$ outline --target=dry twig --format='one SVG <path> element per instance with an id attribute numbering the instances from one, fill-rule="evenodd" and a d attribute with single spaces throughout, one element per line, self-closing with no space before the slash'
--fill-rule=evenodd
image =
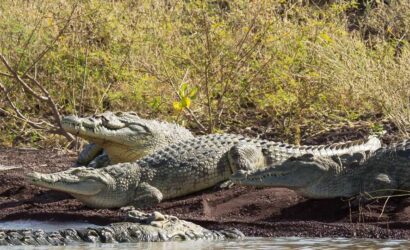
<path id="1" fill-rule="evenodd" d="M 59 31 L 50 44 L 35 57 L 30 66 L 28 66 L 21 75 L 18 68 L 21 61 L 21 57 L 15 69 L 6 57 L 6 56 L 0 53 L 0 61 L 4 66 L 8 72 L 0 72 L 0 76 L 11 78 L 29 95 L 41 102 L 46 103 L 52 112 L 54 124 L 49 123 L 45 121 L 39 122 L 35 122 L 31 120 L 22 113 L 10 98 L 9 91 L 6 86 L 0 83 L 0 89 L 4 94 L 5 99 L 9 107 L 14 111 L 15 115 L 11 114 L 2 108 L 2 111 L 14 117 L 22 120 L 34 128 L 39 129 L 46 129 L 45 125 L 49 128 L 48 132 L 62 135 L 67 138 L 70 142 L 74 141 L 74 137 L 62 128 L 60 112 L 56 103 L 46 88 L 34 77 L 29 74 L 31 71 L 37 64 L 54 46 L 69 26 L 75 12 L 77 5 L 74 5 L 71 12 L 64 25 Z M 31 34 L 27 43 L 29 42 L 33 34 Z M 38 28 L 38 24 L 33 32 Z M 36 89 L 33 88 L 35 85 Z"/>

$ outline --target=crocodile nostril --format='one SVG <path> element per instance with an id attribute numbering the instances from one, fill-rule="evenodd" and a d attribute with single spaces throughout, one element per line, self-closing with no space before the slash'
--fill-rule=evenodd
<path id="1" fill-rule="evenodd" d="M 101 119 L 102 119 L 102 123 L 105 125 L 109 123 L 109 120 L 104 116 L 102 116 Z"/>

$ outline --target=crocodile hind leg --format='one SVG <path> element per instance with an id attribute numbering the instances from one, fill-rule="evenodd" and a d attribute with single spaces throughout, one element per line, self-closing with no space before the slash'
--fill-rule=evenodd
<path id="1" fill-rule="evenodd" d="M 137 208 L 152 207 L 156 205 L 162 201 L 163 197 L 163 195 L 160 190 L 144 182 L 139 184 L 135 193 L 135 197 L 130 205 L 131 205 Z"/>
<path id="2" fill-rule="evenodd" d="M 363 179 L 364 184 L 362 184 L 364 191 L 362 194 L 365 198 L 370 200 L 380 198 L 385 198 L 392 195 L 395 191 L 401 191 L 397 189 L 398 187 L 397 182 L 389 175 L 385 173 L 375 173 L 370 176 L 364 180 Z"/>
<path id="3" fill-rule="evenodd" d="M 397 189 L 397 183 L 388 174 L 382 173 L 373 173 L 370 175 L 361 175 L 362 180 L 357 180 L 358 184 L 361 188 L 360 193 L 345 200 L 349 203 L 341 208 L 354 208 L 361 207 L 373 202 L 383 202 L 383 200 L 387 199 L 397 191 L 400 196 L 400 190 Z"/>

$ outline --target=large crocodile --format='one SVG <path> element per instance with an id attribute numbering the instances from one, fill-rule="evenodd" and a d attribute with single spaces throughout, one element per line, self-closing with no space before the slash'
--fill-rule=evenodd
<path id="1" fill-rule="evenodd" d="M 310 154 L 299 157 L 289 159 L 281 164 L 261 170 L 252 171 L 238 171 L 235 175 L 231 176 L 231 180 L 236 183 L 255 186 L 274 187 L 283 187 L 295 190 L 304 196 L 310 198 L 321 198 L 350 197 L 358 195 L 368 198 L 389 195 L 396 191 L 410 193 L 410 140 L 405 141 L 388 146 L 384 146 L 375 151 L 364 151 L 336 156 L 326 157 Z"/>
<path id="2" fill-rule="evenodd" d="M 111 163 L 130 162 L 152 153 L 157 150 L 169 144 L 188 139 L 193 138 L 192 132 L 178 125 L 165 122 L 143 119 L 133 112 L 106 112 L 101 114 L 89 116 L 81 118 L 73 115 L 62 117 L 62 127 L 68 132 L 78 136 L 90 142 L 81 152 L 77 161 L 81 165 L 87 165 L 101 167 L 107 165 L 111 160 Z M 106 154 L 101 154 L 103 149 L 108 154 L 109 160 Z"/>
<path id="3" fill-rule="evenodd" d="M 219 231 L 209 230 L 188 221 L 181 220 L 176 217 L 162 214 L 158 212 L 154 212 L 149 214 L 136 210 L 130 210 L 128 214 L 127 222 L 112 223 L 106 226 L 100 226 L 78 229 L 62 229 L 58 231 L 51 232 L 47 232 L 40 230 L 27 229 L 23 230 L 4 230 L 0 229 L 0 245 L 64 245 L 83 242 L 102 243 L 143 242 L 173 241 L 178 240 L 192 240 L 205 239 L 203 240 L 240 239 L 245 236 L 239 230 L 235 229 L 221 230 Z"/>
<path id="4" fill-rule="evenodd" d="M 163 200 L 178 197 L 208 188 L 226 180 L 238 169 L 248 170 L 255 169 L 282 162 L 287 159 L 309 153 L 316 155 L 340 155 L 352 152 L 360 152 L 366 150 L 373 151 L 380 147 L 380 141 L 376 138 L 372 138 L 366 141 L 333 144 L 326 146 L 296 146 L 264 140 L 252 139 L 237 135 L 226 134 L 218 135 L 213 134 L 198 137 L 170 145 L 133 163 L 123 163 L 112 165 L 102 169 L 78 168 L 50 174 L 44 174 L 35 172 L 27 174 L 27 178 L 32 184 L 56 190 L 67 192 L 90 207 L 102 208 L 119 207 L 130 205 L 138 207 L 152 206 Z"/>

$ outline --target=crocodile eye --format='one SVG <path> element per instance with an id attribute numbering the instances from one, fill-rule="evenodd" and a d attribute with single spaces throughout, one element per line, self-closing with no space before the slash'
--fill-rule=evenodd
<path id="1" fill-rule="evenodd" d="M 103 126 L 109 129 L 113 129 L 114 130 L 123 128 L 125 125 L 121 120 L 114 116 L 109 116 L 111 117 L 102 117 L 102 122 Z"/>
<path id="2" fill-rule="evenodd" d="M 125 114 L 123 112 L 119 111 L 114 114 L 118 116 L 122 116 Z"/>
<path id="3" fill-rule="evenodd" d="M 71 172 L 71 174 L 76 175 L 81 174 L 86 171 L 85 167 L 80 167 L 73 169 Z"/>
<path id="4" fill-rule="evenodd" d="M 131 125 L 130 123 L 128 127 L 132 130 L 138 132 L 136 133 L 147 134 L 151 134 L 151 133 L 150 129 L 146 126 L 138 123 L 132 123 Z"/>

